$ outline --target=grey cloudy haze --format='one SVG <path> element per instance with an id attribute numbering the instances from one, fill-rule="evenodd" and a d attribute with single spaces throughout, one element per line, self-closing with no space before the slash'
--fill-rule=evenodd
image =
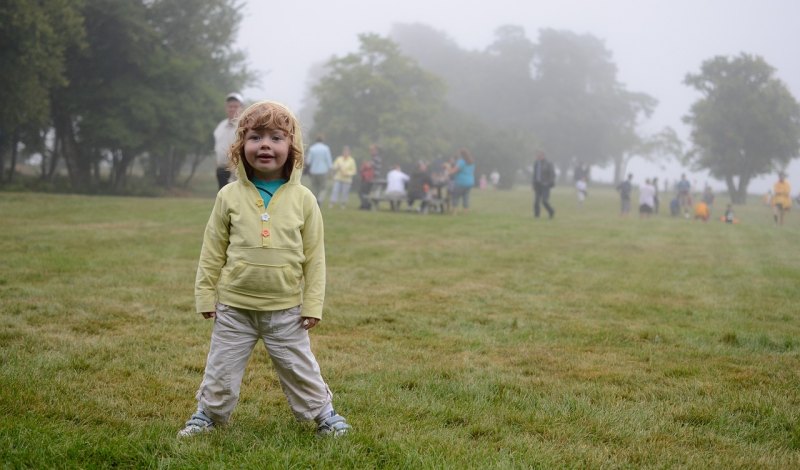
<path id="1" fill-rule="evenodd" d="M 777 70 L 777 74 L 796 98 L 800 98 L 800 26 L 800 2 L 793 0 L 571 0 L 551 1 L 493 0 L 406 0 L 402 2 L 382 0 L 360 0 L 273 2 L 251 0 L 244 5 L 238 47 L 246 52 L 250 67 L 260 75 L 260 84 L 243 91 L 249 100 L 274 99 L 285 103 L 296 110 L 300 108 L 306 88 L 309 67 L 335 55 L 340 56 L 358 50 L 357 34 L 368 32 L 387 35 L 394 23 L 421 23 L 446 33 L 463 48 L 482 50 L 493 41 L 495 28 L 509 23 L 524 27 L 529 38 L 536 43 L 540 28 L 553 28 L 594 35 L 604 41 L 618 68 L 618 79 L 631 90 L 647 93 L 659 99 L 659 107 L 643 131 L 650 132 L 670 125 L 687 141 L 688 130 L 680 119 L 699 96 L 681 82 L 686 74 L 699 71 L 701 62 L 716 55 L 734 56 L 742 52 L 760 55 Z M 682 170 L 676 162 L 655 164 L 635 159 L 628 166 L 638 182 L 655 175 L 675 180 Z M 795 191 L 800 190 L 800 161 L 795 160 L 789 168 L 789 179 Z M 754 181 L 750 187 L 751 192 L 765 192 L 775 180 L 774 175 Z M 707 181 L 720 190 L 724 187 L 700 172 L 691 176 L 700 186 Z M 592 173 L 600 179 L 607 179 L 611 172 L 600 169 Z"/>

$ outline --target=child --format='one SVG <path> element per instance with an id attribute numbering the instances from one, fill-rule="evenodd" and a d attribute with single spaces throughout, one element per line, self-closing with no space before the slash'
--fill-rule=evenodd
<path id="1" fill-rule="evenodd" d="M 587 196 L 587 184 L 586 180 L 583 176 L 582 178 L 578 179 L 576 183 L 576 187 L 578 202 L 581 206 L 582 205 Z"/>
<path id="2" fill-rule="evenodd" d="M 239 390 L 246 364 L 257 342 L 264 342 L 292 411 L 298 420 L 317 420 L 317 435 L 339 436 L 351 430 L 346 420 L 333 411 L 331 392 L 321 376 L 318 364 L 311 351 L 308 333 L 321 319 L 325 285 L 325 259 L 322 218 L 314 194 L 300 183 L 303 163 L 303 147 L 299 122 L 287 108 L 277 103 L 264 101 L 252 105 L 239 117 L 235 140 L 230 152 L 231 163 L 239 179 L 220 190 L 205 231 L 195 285 L 196 309 L 205 318 L 215 318 L 204 377 L 196 396 L 199 407 L 177 436 L 189 436 L 206 432 L 227 423 L 239 398 Z"/>
<path id="3" fill-rule="evenodd" d="M 738 223 L 738 219 L 735 217 L 733 209 L 731 204 L 728 204 L 726 208 L 725 214 L 721 217 L 721 220 L 729 224 Z"/>

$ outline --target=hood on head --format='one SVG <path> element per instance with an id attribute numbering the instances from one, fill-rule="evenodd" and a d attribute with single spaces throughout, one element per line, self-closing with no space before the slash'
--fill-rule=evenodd
<path id="1" fill-rule="evenodd" d="M 241 113 L 237 120 L 236 141 L 243 137 L 238 134 L 245 131 L 239 127 L 239 123 L 266 106 L 278 108 L 281 112 L 286 114 L 290 122 L 292 143 L 290 152 L 294 157 L 294 164 L 289 179 L 289 184 L 300 184 L 302 176 L 304 161 L 304 150 L 301 127 L 298 120 L 288 107 L 280 103 L 272 101 L 260 101 L 250 106 Z M 248 180 L 242 158 L 239 158 L 236 167 L 236 173 L 239 180 L 244 181 Z"/>

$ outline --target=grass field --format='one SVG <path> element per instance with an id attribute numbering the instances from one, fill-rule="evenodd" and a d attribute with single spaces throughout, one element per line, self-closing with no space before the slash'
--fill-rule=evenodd
<path id="1" fill-rule="evenodd" d="M 616 194 L 599 188 L 581 209 L 568 189 L 557 187 L 553 200 L 558 212 L 554 221 L 531 218 L 530 191 L 473 192 L 473 212 L 455 216 L 325 209 L 328 285 L 324 320 L 312 333 L 316 355 L 335 396 L 336 410 L 347 416 L 355 432 L 339 440 L 317 440 L 311 426 L 293 420 L 262 346 L 256 350 L 243 381 L 242 398 L 229 427 L 193 439 L 179 440 L 174 436 L 194 407 L 194 394 L 201 378 L 212 324 L 193 312 L 193 281 L 203 228 L 212 204 L 212 198 L 129 198 L 0 193 L 0 468 L 598 468 L 799 468 L 800 448 L 800 214 L 790 212 L 786 226 L 774 227 L 769 210 L 755 202 L 737 209 L 741 224 L 704 223 L 661 216 L 647 220 L 618 217 Z"/>

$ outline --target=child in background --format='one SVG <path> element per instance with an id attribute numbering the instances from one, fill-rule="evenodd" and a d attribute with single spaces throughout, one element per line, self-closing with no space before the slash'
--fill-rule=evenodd
<path id="1" fill-rule="evenodd" d="M 582 205 L 587 196 L 587 184 L 586 179 L 582 177 L 576 183 L 576 188 L 578 201 L 580 205 Z"/>
<path id="2" fill-rule="evenodd" d="M 707 222 L 710 216 L 710 210 L 708 204 L 702 201 L 700 201 L 695 204 L 694 209 L 694 220 L 702 220 L 703 222 Z"/>
<path id="3" fill-rule="evenodd" d="M 726 208 L 725 214 L 721 218 L 724 222 L 729 224 L 738 223 L 738 219 L 736 218 L 731 204 L 728 204 Z"/>
<path id="4" fill-rule="evenodd" d="M 214 325 L 203 380 L 197 393 L 198 407 L 178 436 L 189 436 L 209 431 L 228 422 L 239 397 L 240 386 L 247 362 L 257 342 L 264 342 L 292 411 L 298 420 L 316 420 L 318 435 L 343 435 L 351 429 L 346 420 L 333 411 L 331 392 L 321 376 L 319 366 L 311 350 L 308 331 L 321 320 L 325 286 L 325 258 L 322 217 L 314 195 L 300 183 L 303 163 L 303 148 L 300 126 L 293 114 L 281 104 L 265 101 L 249 106 L 239 118 L 235 141 L 230 151 L 231 163 L 239 178 L 219 191 L 205 231 L 195 285 L 196 309 L 205 319 L 214 318 Z"/>

